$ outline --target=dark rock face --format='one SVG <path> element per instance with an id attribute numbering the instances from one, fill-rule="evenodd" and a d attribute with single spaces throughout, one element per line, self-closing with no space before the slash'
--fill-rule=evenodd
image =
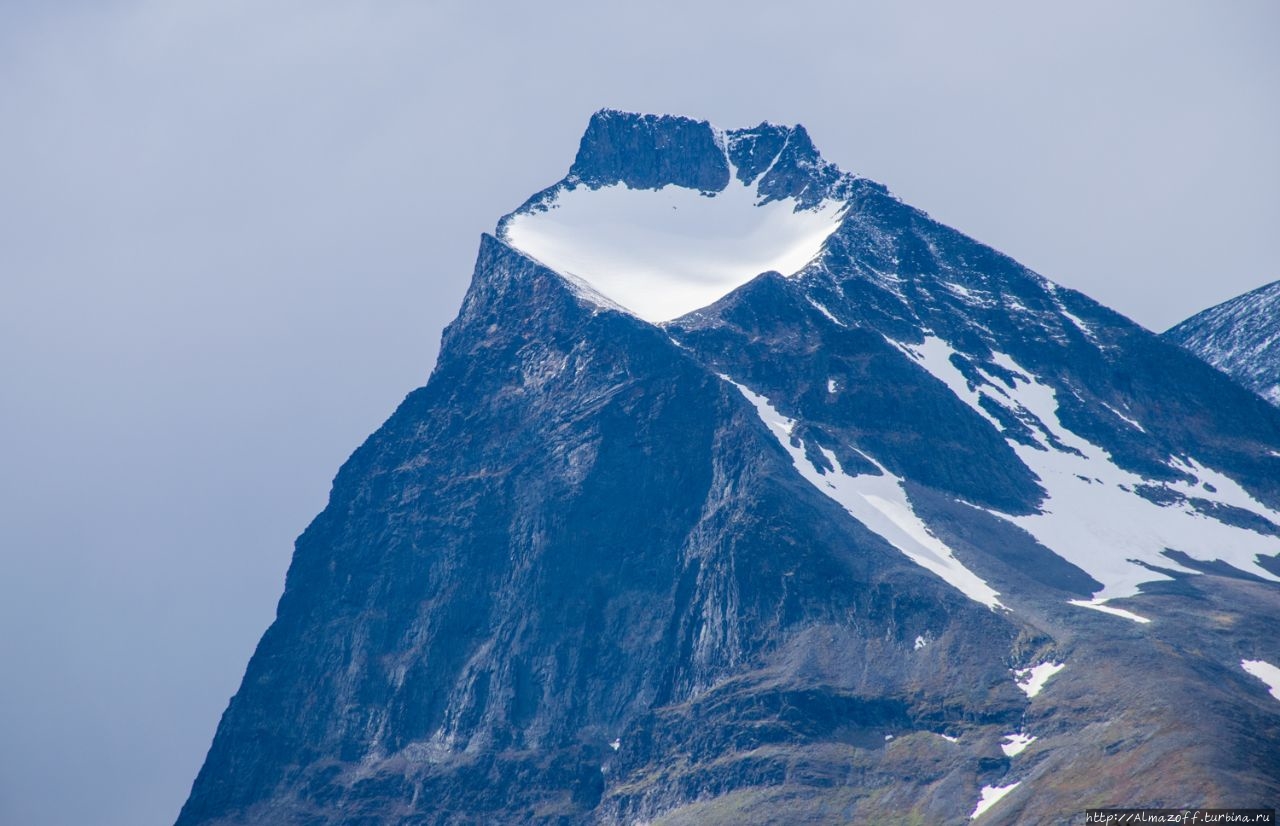
<path id="1" fill-rule="evenodd" d="M 974 630 L 955 646 L 1016 637 L 1016 628 L 916 569 L 789 472 L 788 462 L 739 393 L 688 358 L 653 326 L 583 306 L 559 278 L 486 237 L 472 290 L 446 336 L 437 371 L 346 464 L 335 482 L 331 503 L 300 539 L 277 620 L 259 647 L 180 822 L 331 822 L 355 822 L 396 822 L 432 802 L 428 823 L 467 813 L 514 822 L 579 822 L 602 803 L 605 764 L 637 772 L 661 767 L 665 753 L 640 746 L 649 737 L 703 739 L 704 758 L 754 750 L 740 741 L 787 742 L 793 729 L 815 742 L 882 741 L 884 732 L 912 725 L 942 730 L 967 719 L 1015 721 L 1021 707 L 998 649 L 967 657 L 975 681 L 956 693 L 933 654 L 867 672 L 868 663 L 901 661 L 917 634 L 944 636 L 957 620 Z M 746 692 L 775 711 L 744 709 L 727 700 L 710 710 L 671 712 L 731 677 L 739 682 L 722 692 Z M 789 720 L 763 732 L 755 717 L 772 718 L 779 704 L 791 710 Z M 620 813 L 654 805 L 643 795 L 609 804 Z"/>
<path id="2" fill-rule="evenodd" d="M 729 168 L 711 125 L 707 122 L 672 116 L 637 115 L 609 110 L 604 110 L 591 117 L 569 175 L 593 187 L 622 183 L 634 189 L 655 189 L 669 184 L 704 191 L 720 191 L 729 180 Z"/>
<path id="3" fill-rule="evenodd" d="M 1036 514 L 1047 488 L 1013 448 L 1049 438 L 1036 419 L 995 408 L 997 427 L 896 346 L 941 334 L 957 349 L 951 364 L 972 382 L 1015 381 L 999 352 L 1057 390 L 1063 423 L 1150 480 L 1153 502 L 1184 474 L 1166 460 L 1189 453 L 1228 473 L 1262 501 L 1280 504 L 1280 413 L 1195 359 L 1079 294 L 1060 288 L 821 160 L 803 129 L 768 125 L 719 134 L 703 121 L 603 112 L 592 118 L 567 185 L 723 189 L 733 172 L 767 198 L 846 199 L 849 212 L 818 260 L 792 279 L 766 273 L 709 307 L 659 327 L 597 304 L 577 286 L 494 237 L 483 237 L 471 288 L 444 338 L 436 371 L 340 469 L 328 505 L 299 539 L 276 619 L 257 649 L 177 823 L 216 824 L 698 823 L 966 823 L 983 787 L 1021 784 L 983 823 L 1066 823 L 1090 805 L 1271 805 L 1280 791 L 1280 706 L 1238 664 L 1243 657 L 1279 662 L 1280 589 L 1271 581 L 1173 552 L 1169 578 L 1125 604 L 1156 620 L 1147 627 L 1066 604 L 1093 594 L 1101 584 L 999 514 Z M 722 375 L 753 388 L 795 423 L 790 443 L 829 471 L 828 451 L 848 473 L 897 475 L 931 533 L 998 590 L 1008 610 L 989 610 L 911 560 L 810 483 L 743 393 Z M 1069 663 L 1039 697 L 1020 692 L 1010 671 L 1048 662 Z M 1038 738 L 1022 755 L 1006 755 L 1000 740 L 1022 730 Z"/>
<path id="4" fill-rule="evenodd" d="M 754 129 L 727 132 L 727 155 L 731 159 L 745 155 L 746 165 L 739 166 L 739 175 L 746 182 L 756 181 L 763 202 L 791 197 L 796 199 L 800 208 L 810 208 L 826 197 L 845 198 L 852 179 L 822 159 L 803 126 L 785 128 L 764 124 Z M 770 158 L 766 167 L 764 158 Z"/>
<path id="5" fill-rule="evenodd" d="M 633 189 L 657 189 L 670 184 L 711 193 L 723 190 L 730 179 L 730 161 L 736 168 L 738 177 L 743 183 L 756 182 L 765 201 L 794 197 L 806 208 L 818 202 L 848 177 L 821 158 L 803 126 L 785 127 L 764 123 L 753 129 L 732 130 L 719 135 L 708 122 L 667 115 L 640 115 L 603 109 L 590 119 L 568 179 L 595 187 L 622 183 Z"/>
<path id="6" fill-rule="evenodd" d="M 1165 332 L 1164 338 L 1186 349 L 1276 405 L 1280 405 L 1280 280 L 1202 311 Z"/>
<path id="7" fill-rule="evenodd" d="M 790 128 L 762 122 L 758 127 L 734 133 L 735 139 L 728 142 L 727 153 L 728 159 L 736 169 L 739 180 L 745 184 L 755 181 L 772 167 L 799 127 Z"/>

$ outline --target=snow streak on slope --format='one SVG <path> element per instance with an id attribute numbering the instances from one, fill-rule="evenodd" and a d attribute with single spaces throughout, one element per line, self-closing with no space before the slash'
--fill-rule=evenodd
<path id="1" fill-rule="evenodd" d="M 1062 663 L 1045 662 L 1035 666 L 1014 671 L 1018 687 L 1030 698 L 1037 696 L 1051 677 L 1055 675 L 1066 666 Z"/>
<path id="2" fill-rule="evenodd" d="M 971 820 L 977 818 L 993 806 L 1006 795 L 1020 785 L 1020 781 L 1006 786 L 984 786 L 981 791 L 981 797 L 970 817 Z"/>
<path id="3" fill-rule="evenodd" d="M 1035 736 L 1029 735 L 1022 732 L 1019 732 L 1007 735 L 1003 738 L 1005 742 L 1001 743 L 1001 749 L 1007 757 L 1012 757 L 1018 755 L 1037 739 Z"/>
<path id="4" fill-rule="evenodd" d="M 1268 686 L 1269 692 L 1275 699 L 1280 700 L 1280 668 L 1262 660 L 1241 660 L 1241 667 L 1247 672 L 1261 680 Z"/>
<path id="5" fill-rule="evenodd" d="M 1130 611 L 1105 604 L 1097 600 L 1069 600 L 1069 604 L 1094 610 L 1127 619 L 1140 624 L 1147 624 L 1152 621 L 1148 618 L 1144 617 Z"/>
<path id="6" fill-rule="evenodd" d="M 812 464 L 805 454 L 804 447 L 793 444 L 794 421 L 779 414 L 767 399 L 724 376 L 754 405 L 759 416 L 789 454 L 801 475 L 823 493 L 838 503 L 853 517 L 901 551 L 913 561 L 937 575 L 972 599 L 993 609 L 1002 607 L 996 591 L 956 560 L 950 549 L 931 533 L 915 512 L 902 485 L 902 480 L 877 464 L 882 474 L 848 476 L 833 453 L 824 448 L 818 447 L 835 471 L 829 472 Z"/>
<path id="7" fill-rule="evenodd" d="M 741 183 L 734 173 L 723 191 L 705 193 L 671 184 L 656 190 L 630 188 L 622 183 L 593 189 L 582 185 L 557 191 L 548 202 L 514 214 L 504 230 L 505 241 L 553 270 L 576 277 L 607 298 L 649 322 L 667 321 L 708 305 L 767 270 L 791 276 L 813 259 L 839 223 L 846 204 L 831 199 L 811 209 L 798 209 L 797 200 L 789 198 L 762 203 L 755 186 Z"/>
<path id="8" fill-rule="evenodd" d="M 1092 602 L 1135 595 L 1142 583 L 1170 578 L 1142 564 L 1196 574 L 1163 554 L 1169 548 L 1203 561 L 1221 560 L 1240 570 L 1275 582 L 1280 579 L 1256 563 L 1256 556 L 1280 554 L 1280 539 L 1209 518 L 1185 501 L 1160 506 L 1136 493 L 1142 486 L 1159 485 L 1179 494 L 1248 511 L 1280 525 L 1280 514 L 1257 501 L 1227 476 L 1198 464 L 1194 459 L 1170 457 L 1169 466 L 1198 478 L 1199 482 L 1155 483 L 1116 465 L 1107 451 L 1067 429 L 1058 418 L 1057 392 L 1005 355 L 996 353 L 991 362 L 1015 375 L 1011 382 L 997 379 L 976 365 L 984 383 L 972 386 L 951 359 L 959 354 L 945 341 L 929 335 L 923 344 L 892 342 L 1003 432 L 1001 423 L 980 406 L 983 397 L 1002 406 L 1034 432 L 1039 448 L 1008 439 L 1018 456 L 1039 477 L 1048 494 L 1038 514 L 1019 516 L 991 512 L 1027 530 L 1042 544 L 1105 585 Z"/>

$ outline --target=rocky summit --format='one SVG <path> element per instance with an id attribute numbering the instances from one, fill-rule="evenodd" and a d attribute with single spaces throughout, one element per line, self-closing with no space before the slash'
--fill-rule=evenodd
<path id="1" fill-rule="evenodd" d="M 1280 281 L 1276 281 L 1198 313 L 1167 331 L 1164 337 L 1188 350 L 1276 405 L 1280 407 Z"/>
<path id="2" fill-rule="evenodd" d="M 179 825 L 468 824 L 1081 823 L 1086 807 L 1272 807 L 1280 791 L 1280 410 L 1179 347 L 899 201 L 883 186 L 825 162 L 802 126 L 725 130 L 693 119 L 602 111 L 591 118 L 569 174 L 502 219 L 481 240 L 472 283 L 431 375 L 340 468 L 327 506 L 299 538 L 275 621 L 261 639 L 179 818 Z"/>

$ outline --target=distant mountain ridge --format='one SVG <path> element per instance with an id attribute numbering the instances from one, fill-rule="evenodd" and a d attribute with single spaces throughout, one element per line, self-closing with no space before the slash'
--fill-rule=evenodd
<path id="1" fill-rule="evenodd" d="M 1275 281 L 1198 313 L 1168 330 L 1164 337 L 1188 350 L 1276 405 L 1280 405 L 1280 281 Z"/>
<path id="2" fill-rule="evenodd" d="M 662 824 L 1074 822 L 1086 806 L 1270 806 L 1280 794 L 1280 706 L 1265 683 L 1280 649 L 1280 412 L 1191 355 L 1077 292 L 1058 286 L 821 158 L 802 126 L 724 130 L 694 119 L 603 110 L 591 118 L 569 174 L 500 221 L 481 241 L 472 283 L 431 376 L 339 470 L 328 505 L 299 539 L 278 611 L 222 721 L 178 824 Z"/>

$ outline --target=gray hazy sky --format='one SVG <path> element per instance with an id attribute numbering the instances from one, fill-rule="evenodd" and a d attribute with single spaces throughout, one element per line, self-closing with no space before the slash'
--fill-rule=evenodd
<path id="1" fill-rule="evenodd" d="M 0 395 L 0 823 L 141 826 L 173 821 L 256 641 L 272 618 L 294 538 L 322 506 L 336 467 L 431 370 L 440 332 L 465 292 L 480 232 L 567 169 L 589 114 L 602 106 L 697 115 L 727 127 L 803 121 L 828 159 L 886 184 L 906 201 L 1158 330 L 1205 306 L 1280 277 L 1280 49 L 1280 3 L 1076 2 L 1067 4 L 912 2 L 369 2 L 226 0 L 40 3 L 0 1 Z"/>

